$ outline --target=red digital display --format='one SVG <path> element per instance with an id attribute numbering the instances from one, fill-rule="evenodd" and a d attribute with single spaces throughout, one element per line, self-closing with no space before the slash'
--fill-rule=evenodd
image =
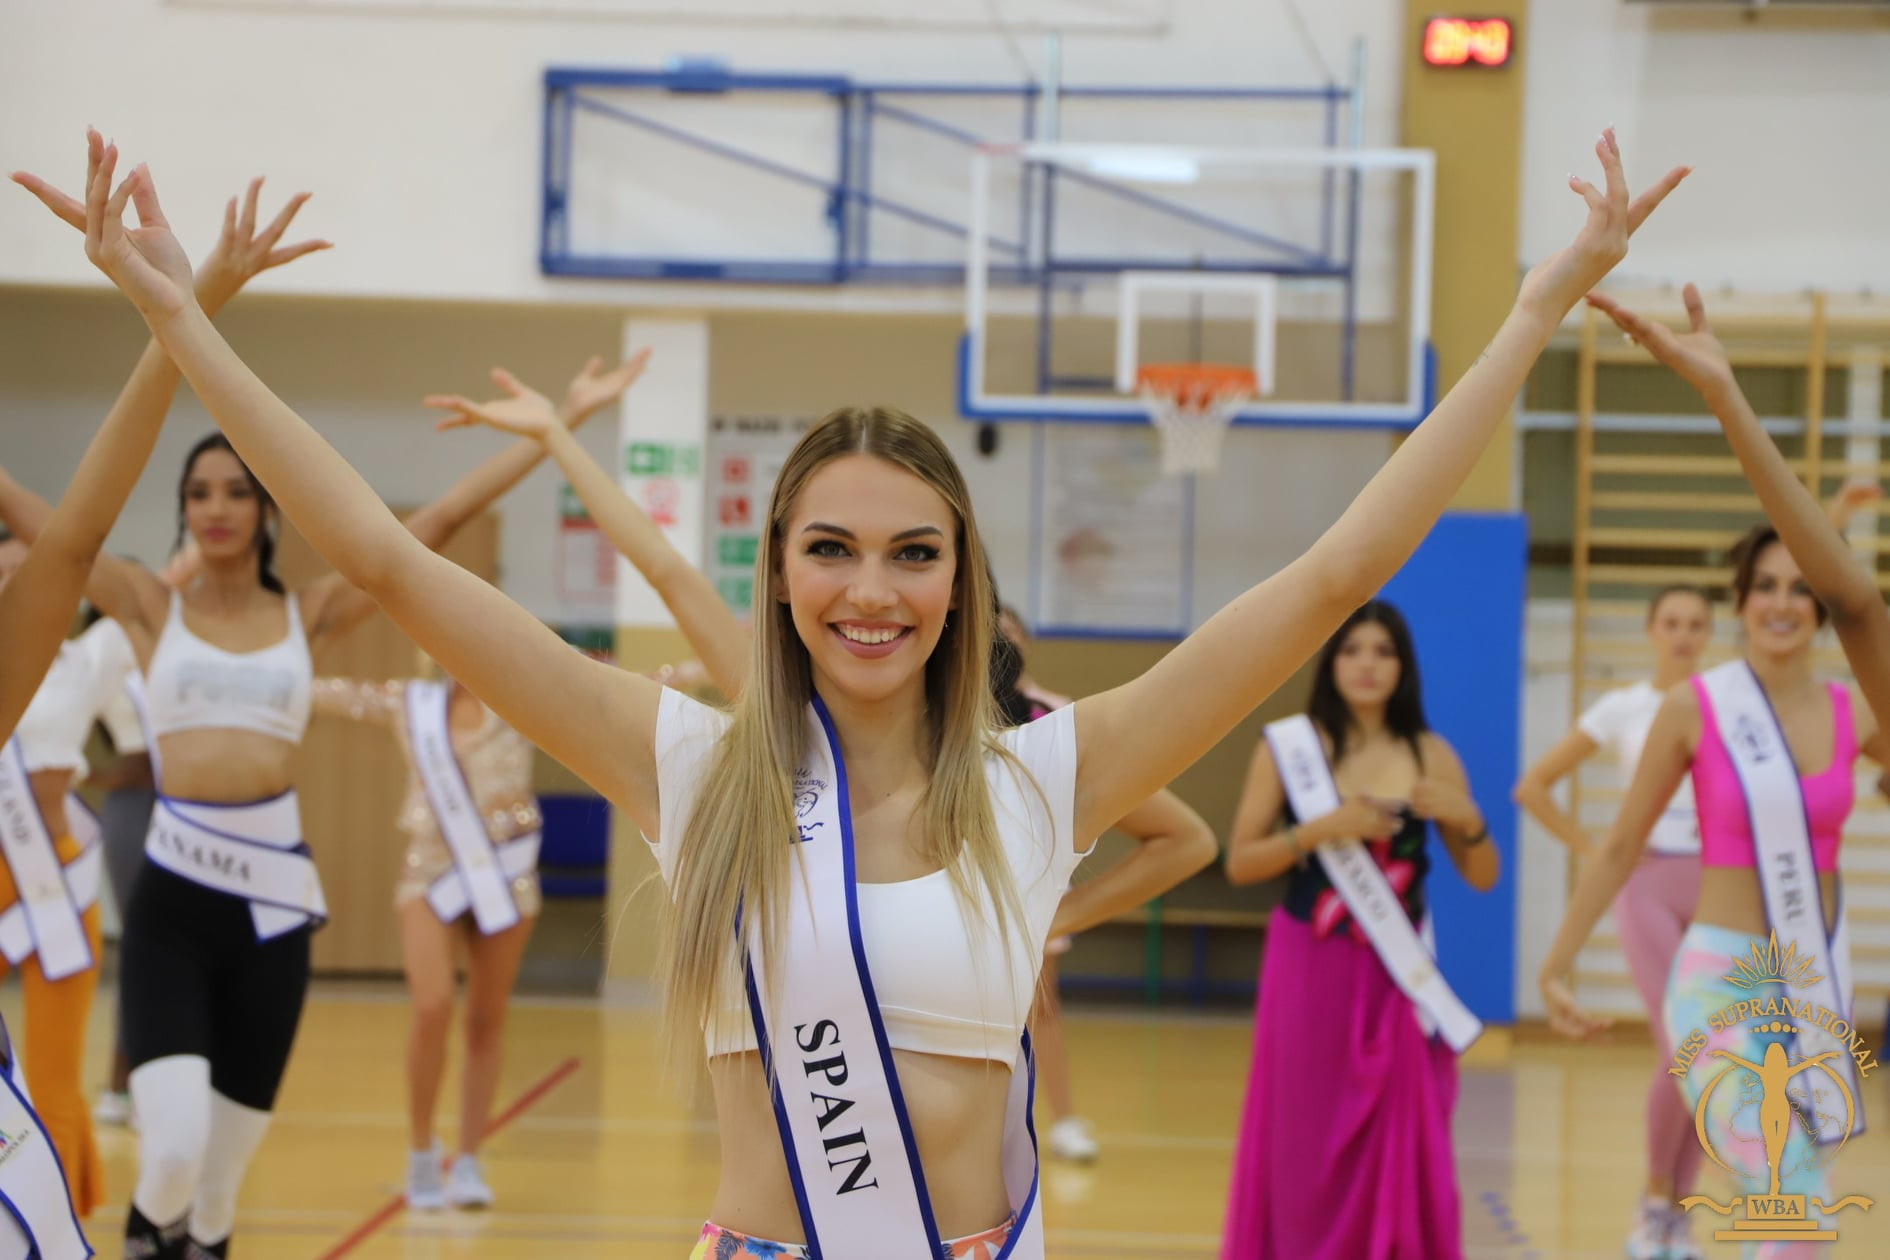
<path id="1" fill-rule="evenodd" d="M 1470 66 L 1493 67 L 1505 65 L 1510 58 L 1512 46 L 1512 26 L 1506 18 L 1433 17 L 1426 23 L 1423 42 L 1423 58 L 1431 66 L 1454 68 Z"/>

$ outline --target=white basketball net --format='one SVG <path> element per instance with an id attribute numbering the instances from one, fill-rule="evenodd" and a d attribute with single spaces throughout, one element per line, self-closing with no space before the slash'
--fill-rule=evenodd
<path id="1" fill-rule="evenodd" d="M 1231 386 L 1212 393 L 1193 389 L 1170 392 L 1144 384 L 1138 393 L 1148 408 L 1161 442 L 1163 474 L 1170 475 L 1218 472 L 1223 437 L 1235 414 L 1254 396 L 1249 387 Z"/>

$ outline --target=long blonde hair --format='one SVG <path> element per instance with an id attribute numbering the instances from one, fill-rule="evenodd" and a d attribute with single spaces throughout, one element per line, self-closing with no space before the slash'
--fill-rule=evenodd
<path id="1" fill-rule="evenodd" d="M 780 561 L 789 515 L 811 476 L 832 461 L 855 453 L 881 459 L 921 479 L 943 497 L 956 516 L 955 608 L 924 670 L 930 777 L 921 805 L 923 853 L 946 871 L 969 924 L 985 919 L 976 887 L 981 883 L 997 916 L 1000 940 L 1025 918 L 999 835 L 984 770 L 985 755 L 995 752 L 1026 773 L 991 736 L 999 721 L 987 676 L 995 624 L 991 579 L 962 474 L 938 436 L 913 417 L 891 408 L 844 408 L 828 415 L 801 438 L 781 470 L 769 504 L 766 545 L 757 557 L 751 678 L 697 788 L 666 900 L 658 969 L 663 981 L 666 1031 L 671 1069 L 699 1064 L 703 1029 L 724 1036 L 734 1030 L 714 1028 L 721 977 L 757 938 L 772 974 L 785 911 L 796 819 L 791 786 L 808 741 L 807 709 L 814 697 L 811 660 L 780 595 Z M 773 974 L 754 979 L 772 988 Z"/>

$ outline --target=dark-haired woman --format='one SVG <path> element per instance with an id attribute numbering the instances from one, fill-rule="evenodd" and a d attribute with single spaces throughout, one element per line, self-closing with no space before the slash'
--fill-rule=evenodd
<path id="1" fill-rule="evenodd" d="M 1478 1028 L 1431 965 L 1424 890 L 1433 824 L 1459 874 L 1479 892 L 1494 886 L 1500 863 L 1455 751 L 1426 724 L 1411 634 L 1396 607 L 1375 599 L 1352 614 L 1321 650 L 1306 715 L 1272 725 L 1252 761 L 1224 863 L 1230 883 L 1246 886 L 1287 874 L 1287 896 L 1270 921 L 1259 982 L 1253 1057 L 1222 1242 L 1222 1260 L 1443 1260 L 1462 1255 L 1460 1209 L 1449 1126 L 1457 1094 L 1456 1055 Z"/>
<path id="2" fill-rule="evenodd" d="M 1616 823 L 1579 880 L 1538 980 L 1551 1025 L 1567 1036 L 1588 1037 L 1608 1023 L 1581 1010 L 1567 977 L 1606 905 L 1632 874 L 1665 802 L 1690 773 L 1701 832 L 1702 889 L 1666 986 L 1662 1016 L 1670 1038 L 1704 1035 L 1678 1085 L 1689 1114 L 1703 1107 L 1706 1133 L 1746 1194 L 1800 1195 L 1825 1202 L 1824 1164 L 1806 1143 L 1836 1144 L 1856 1128 L 1829 1079 L 1818 1088 L 1833 1100 L 1767 1135 L 1766 1143 L 1726 1141 L 1741 1091 L 1709 1088 L 1734 1058 L 1758 1064 L 1777 1046 L 1801 1061 L 1830 1051 L 1829 1065 L 1856 1095 L 1855 1064 L 1809 1019 L 1789 1028 L 1712 1017 L 1750 994 L 1729 983 L 1735 961 L 1771 947 L 1816 959 L 1816 973 L 1799 985 L 1795 996 L 1849 1019 L 1853 997 L 1837 860 L 1844 826 L 1854 802 L 1854 762 L 1861 753 L 1882 765 L 1890 748 L 1879 723 L 1889 697 L 1884 609 L 1875 585 L 1764 435 L 1708 326 L 1698 292 L 1688 285 L 1685 296 L 1692 329 L 1679 335 L 1602 299 L 1595 300 L 1637 341 L 1699 389 L 1724 428 L 1773 523 L 1752 529 L 1734 549 L 1733 589 L 1744 640 L 1743 656 L 1672 689 L 1663 700 Z M 1812 671 L 1814 636 L 1829 616 L 1861 685 L 1861 699 L 1844 685 L 1817 680 Z M 1810 1254 L 1814 1243 L 1766 1244 L 1757 1255 Z M 1809 1102 L 1796 1084 L 1787 1090 L 1794 1111 Z"/>
<path id="3" fill-rule="evenodd" d="M 174 591 L 135 563 L 104 556 L 94 572 L 91 596 L 129 634 L 142 669 L 144 712 L 160 791 L 145 856 L 124 924 L 120 981 L 131 1090 L 140 1121 L 140 1166 L 127 1226 L 126 1254 L 141 1257 L 227 1255 L 238 1188 L 265 1131 L 299 1021 L 308 982 L 311 932 L 326 916 L 320 885 L 302 835 L 290 768 L 309 716 L 313 654 L 374 610 L 372 600 L 334 574 L 287 592 L 272 569 L 276 523 L 273 500 L 218 433 L 191 449 L 178 486 L 179 539 L 193 541 L 200 555 L 195 573 Z M 542 454 L 538 443 L 522 442 L 488 460 L 407 521 L 413 535 L 435 549 L 530 471 Z"/>
<path id="4" fill-rule="evenodd" d="M 1699 831 L 1690 784 L 1682 782 L 1655 824 L 1647 852 L 1613 902 L 1615 934 L 1653 1031 L 1655 1062 L 1646 1097 L 1647 1174 L 1641 1205 L 1624 1249 L 1628 1260 L 1674 1260 L 1695 1254 L 1685 1217 L 1673 1208 L 1678 1199 L 1690 1193 L 1703 1158 L 1692 1121 L 1668 1072 L 1672 1045 L 1661 1023 L 1662 1001 L 1672 963 L 1692 915 L 1700 884 Z M 1592 847 L 1578 820 L 1558 806 L 1551 793 L 1557 783 L 1598 750 L 1606 749 L 1617 764 L 1624 784 L 1632 778 L 1655 717 L 1667 692 L 1693 675 L 1712 632 L 1712 610 L 1706 594 L 1697 587 L 1678 585 L 1661 589 L 1649 604 L 1645 629 L 1657 661 L 1653 678 L 1607 692 L 1582 713 L 1572 730 L 1527 771 L 1515 789 L 1515 800 L 1578 857 L 1587 857 Z"/>

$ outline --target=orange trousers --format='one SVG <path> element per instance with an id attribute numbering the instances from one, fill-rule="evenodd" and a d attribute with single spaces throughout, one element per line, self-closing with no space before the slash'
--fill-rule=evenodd
<path id="1" fill-rule="evenodd" d="M 15 1047 L 23 1062 L 28 1093 L 63 1166 L 74 1207 L 83 1220 L 103 1198 L 103 1165 L 81 1083 L 86 1030 L 99 978 L 98 959 L 102 945 L 97 905 L 85 911 L 82 918 L 95 962 L 93 967 L 54 983 L 45 980 L 36 954 L 21 965 L 25 1032 Z M 0 912 L 19 899 L 9 866 L 0 859 Z M 69 862 L 78 852 L 77 842 L 62 836 L 54 842 L 60 862 Z M 4 956 L 0 956 L 0 980 L 11 970 Z"/>

